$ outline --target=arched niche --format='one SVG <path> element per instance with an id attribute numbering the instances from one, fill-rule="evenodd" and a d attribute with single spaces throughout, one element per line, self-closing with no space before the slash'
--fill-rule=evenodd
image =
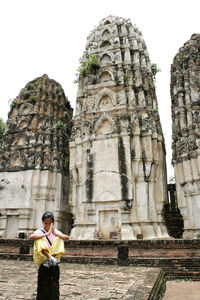
<path id="1" fill-rule="evenodd" d="M 21 105 L 19 109 L 19 114 L 25 114 L 23 115 L 28 114 L 33 110 L 33 105 L 29 103 L 25 103 Z"/>
<path id="2" fill-rule="evenodd" d="M 103 107 L 107 107 L 112 106 L 112 102 L 109 96 L 110 95 L 103 95 L 99 102 L 98 107 L 101 107 L 99 108 Z"/>
<path id="3" fill-rule="evenodd" d="M 109 120 L 110 119 L 105 118 L 101 120 L 101 122 L 98 127 L 96 131 L 96 133 L 101 133 L 105 134 L 113 132 L 113 126 Z"/>
<path id="4" fill-rule="evenodd" d="M 25 139 L 23 137 L 19 137 L 13 142 L 13 146 L 21 146 L 26 144 Z"/>
<path id="5" fill-rule="evenodd" d="M 22 120 L 22 122 L 21 120 L 18 126 L 18 128 L 22 129 L 27 127 L 28 125 L 26 120 Z"/>
<path id="6" fill-rule="evenodd" d="M 111 56 L 107 54 L 103 54 L 103 55 L 100 60 L 102 64 L 103 63 L 110 63 L 111 61 Z"/>
<path id="7" fill-rule="evenodd" d="M 99 81 L 102 82 L 107 82 L 112 81 L 112 79 L 110 73 L 108 71 L 104 71 L 100 74 L 99 79 Z"/>
<path id="8" fill-rule="evenodd" d="M 105 111 L 97 121 L 95 125 L 95 132 L 98 133 L 102 133 L 104 134 L 111 133 L 116 130 L 115 122 L 111 116 L 106 112 Z"/>
<path id="9" fill-rule="evenodd" d="M 104 38 L 110 35 L 110 33 L 108 29 L 104 30 L 104 32 L 102 34 L 103 39 Z"/>
<path id="10" fill-rule="evenodd" d="M 106 106 L 106 100 L 107 102 L 110 98 L 110 102 L 111 104 L 109 105 L 116 105 L 116 97 L 115 93 L 111 90 L 107 88 L 103 88 L 98 94 L 96 98 L 95 105 L 97 107 L 99 107 L 100 102 L 103 100 L 103 102 L 105 102 L 104 106 L 105 104 Z M 101 105 L 103 104 L 102 102 Z"/>
<path id="11" fill-rule="evenodd" d="M 114 191 L 107 190 L 109 191 L 104 191 L 98 194 L 94 200 L 97 201 L 113 201 L 118 200 L 119 197 L 116 196 L 113 192 Z M 113 174 L 112 175 L 113 177 Z"/>
<path id="12" fill-rule="evenodd" d="M 20 158 L 19 155 L 16 155 L 11 162 L 11 167 L 20 166 L 22 166 L 22 163 Z"/>
<path id="13" fill-rule="evenodd" d="M 109 20 L 106 20 L 104 23 L 104 25 L 107 25 L 111 24 Z"/>
<path id="14" fill-rule="evenodd" d="M 100 44 L 100 48 L 107 47 L 111 46 L 111 43 L 108 41 L 104 41 Z"/>

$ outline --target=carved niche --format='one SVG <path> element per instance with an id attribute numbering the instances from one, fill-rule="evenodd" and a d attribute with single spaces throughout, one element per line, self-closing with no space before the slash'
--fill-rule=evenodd
<path id="1" fill-rule="evenodd" d="M 100 58 L 101 63 L 111 63 L 112 58 L 111 57 L 109 54 L 106 53 L 102 55 L 101 60 Z"/>
<path id="2" fill-rule="evenodd" d="M 102 82 L 108 82 L 112 80 L 110 73 L 107 71 L 105 71 L 101 73 L 99 77 L 99 80 L 102 84 Z"/>
<path id="3" fill-rule="evenodd" d="M 103 113 L 99 119 L 97 121 L 95 125 L 95 132 L 97 133 L 101 133 L 106 134 L 111 133 L 116 130 L 115 122 L 111 116 L 107 113 Z"/>

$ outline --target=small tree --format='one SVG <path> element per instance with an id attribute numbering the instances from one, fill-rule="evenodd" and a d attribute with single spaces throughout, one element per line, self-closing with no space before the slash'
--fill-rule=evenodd
<path id="1" fill-rule="evenodd" d="M 78 71 L 78 74 L 76 74 L 77 78 L 76 77 L 75 83 L 77 83 L 81 80 L 80 79 L 85 77 L 89 74 L 96 74 L 96 73 L 100 67 L 100 63 L 96 55 L 94 54 L 93 54 L 89 56 L 88 60 L 85 61 L 81 60 L 80 61 L 80 66 L 77 71 Z"/>
<path id="2" fill-rule="evenodd" d="M 161 69 L 159 69 L 156 63 L 155 64 L 151 64 L 151 69 L 154 80 L 156 78 L 156 74 L 159 72 L 161 72 Z"/>

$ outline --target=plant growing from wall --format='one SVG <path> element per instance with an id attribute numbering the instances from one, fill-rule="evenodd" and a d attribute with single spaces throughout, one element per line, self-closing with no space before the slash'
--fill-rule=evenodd
<path id="1" fill-rule="evenodd" d="M 160 72 L 161 72 L 161 68 L 160 70 L 155 62 L 154 64 L 151 64 L 151 69 L 154 80 L 156 78 L 156 74 Z"/>
<path id="2" fill-rule="evenodd" d="M 129 74 L 125 73 L 124 75 L 124 79 L 126 83 L 128 82 L 130 78 Z"/>
<path id="3" fill-rule="evenodd" d="M 61 96 L 62 94 L 62 87 L 61 86 L 57 86 L 56 88 L 56 92 L 58 96 Z"/>
<path id="4" fill-rule="evenodd" d="M 135 129 L 134 123 L 132 122 L 130 122 L 128 127 L 131 133 L 133 133 Z"/>
<path id="5" fill-rule="evenodd" d="M 62 128 L 64 125 L 62 121 L 60 119 L 53 127 L 53 129 L 62 129 Z"/>
<path id="6" fill-rule="evenodd" d="M 75 81 L 75 83 L 78 83 L 81 79 L 85 77 L 89 74 L 96 74 L 98 70 L 100 67 L 100 63 L 96 55 L 94 54 L 93 54 L 89 56 L 88 60 L 85 61 L 81 60 L 80 61 L 80 66 L 78 70 L 77 69 L 78 73 L 76 74 L 77 78 Z"/>
<path id="7" fill-rule="evenodd" d="M 64 167 L 67 168 L 69 164 L 69 156 L 68 156 L 64 158 Z"/>
<path id="8" fill-rule="evenodd" d="M 0 139 L 1 139 L 5 130 L 6 125 L 5 124 L 2 119 L 1 117 L 0 119 Z"/>
<path id="9" fill-rule="evenodd" d="M 16 99 L 14 99 L 10 98 L 8 101 L 8 103 L 10 107 L 11 110 L 15 105 L 16 103 Z"/>
<path id="10" fill-rule="evenodd" d="M 36 95 L 32 95 L 28 98 L 32 99 L 36 99 L 38 97 Z"/>
<path id="11" fill-rule="evenodd" d="M 158 107 L 155 107 L 153 110 L 154 113 L 157 113 L 158 111 Z"/>

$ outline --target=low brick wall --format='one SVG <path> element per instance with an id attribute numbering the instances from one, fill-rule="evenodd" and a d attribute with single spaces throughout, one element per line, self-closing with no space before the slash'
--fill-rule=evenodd
<path id="1" fill-rule="evenodd" d="M 161 267 L 174 266 L 177 268 L 179 266 L 183 266 L 194 263 L 194 266 L 200 265 L 199 261 L 200 253 L 200 240 L 140 240 L 132 241 L 102 240 L 80 241 L 72 240 L 65 242 L 66 253 L 63 255 L 62 259 L 69 262 L 96 263 L 116 264 L 125 265 L 132 264 L 136 265 Z M 0 239 L 0 253 L 1 257 L 16 257 L 21 254 L 24 260 L 27 254 L 27 259 L 32 258 L 33 248 L 33 241 L 25 239 L 15 239 L 11 240 L 7 239 Z"/>
<path id="2" fill-rule="evenodd" d="M 0 239 L 0 253 L 3 254 L 24 254 L 32 254 L 33 252 L 33 241 L 26 239 Z"/>
<path id="3" fill-rule="evenodd" d="M 66 256 L 84 256 L 89 257 L 87 256 L 93 257 L 112 258 L 117 258 L 118 256 L 118 250 L 119 242 L 117 241 L 102 241 L 98 240 L 92 241 L 75 241 L 69 240 L 71 241 L 65 242 L 66 250 Z"/>

